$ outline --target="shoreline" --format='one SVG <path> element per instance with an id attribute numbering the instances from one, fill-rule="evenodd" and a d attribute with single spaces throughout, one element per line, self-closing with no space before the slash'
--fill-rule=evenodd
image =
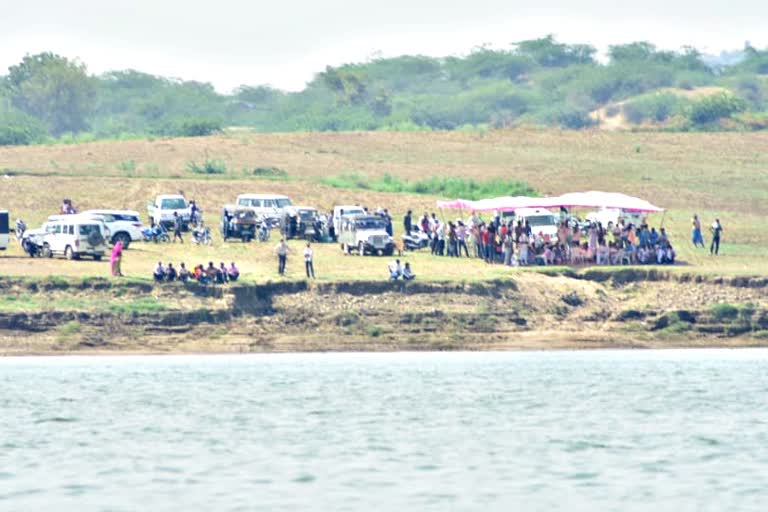
<path id="1" fill-rule="evenodd" d="M 138 355 L 320 352 L 477 351 L 689 348 L 739 348 L 768 346 L 768 277 L 729 277 L 674 273 L 651 269 L 627 268 L 609 272 L 584 271 L 524 272 L 503 280 L 393 283 L 388 281 L 319 282 L 289 281 L 202 288 L 195 284 L 155 286 L 152 282 L 129 280 L 0 277 L 0 356 L 25 355 Z"/>

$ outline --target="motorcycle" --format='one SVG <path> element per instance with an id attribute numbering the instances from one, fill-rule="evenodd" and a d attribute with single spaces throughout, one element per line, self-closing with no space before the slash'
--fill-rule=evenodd
<path id="1" fill-rule="evenodd" d="M 202 225 L 196 228 L 192 232 L 193 238 L 193 242 L 199 245 L 212 245 L 212 240 L 210 230 L 211 229 Z"/>
<path id="2" fill-rule="evenodd" d="M 40 237 L 36 234 L 31 233 L 27 233 L 21 237 L 21 246 L 24 252 L 30 256 L 30 257 L 43 256 L 43 246 Z"/>
<path id="3" fill-rule="evenodd" d="M 162 224 L 159 224 L 154 227 L 147 228 L 142 231 L 142 234 L 145 242 L 150 242 L 159 243 L 157 242 L 169 243 L 171 240 L 167 230 Z"/>
<path id="4" fill-rule="evenodd" d="M 404 249 L 410 251 L 414 251 L 419 250 L 425 248 L 429 245 L 430 240 L 428 235 L 422 231 L 415 229 L 411 231 L 410 235 L 402 234 L 403 245 Z"/>
<path id="5" fill-rule="evenodd" d="M 265 242 L 269 241 L 271 232 L 274 226 L 274 223 L 267 219 L 264 219 L 261 223 L 258 232 L 258 242 Z"/>

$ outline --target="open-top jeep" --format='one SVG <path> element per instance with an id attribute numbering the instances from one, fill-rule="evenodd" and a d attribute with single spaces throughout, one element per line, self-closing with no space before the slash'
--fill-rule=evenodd
<path id="1" fill-rule="evenodd" d="M 341 245 L 342 251 L 348 254 L 355 250 L 361 256 L 366 254 L 391 256 L 394 252 L 394 240 L 386 233 L 386 221 L 377 215 L 350 215 L 341 217 L 338 239 Z"/>

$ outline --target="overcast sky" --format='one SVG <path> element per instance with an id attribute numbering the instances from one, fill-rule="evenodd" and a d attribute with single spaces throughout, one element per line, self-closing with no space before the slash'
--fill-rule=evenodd
<path id="1" fill-rule="evenodd" d="M 440 0 L 206 0 L 0 0 L 0 75 L 27 54 L 50 51 L 85 62 L 92 73 L 123 69 L 134 69 L 158 75 L 210 82 L 221 92 L 228 92 L 242 84 L 268 84 L 288 90 L 298 90 L 325 66 L 404 54 L 461 55 L 482 44 L 507 49 L 511 42 L 552 34 L 565 43 L 591 43 L 602 50 L 609 44 L 648 40 L 667 50 L 690 44 L 708 53 L 742 48 L 745 40 L 760 48 L 768 47 L 768 0 L 645 0 L 630 3 L 623 0 L 560 0 L 554 1 L 482 0 L 462 1 Z"/>

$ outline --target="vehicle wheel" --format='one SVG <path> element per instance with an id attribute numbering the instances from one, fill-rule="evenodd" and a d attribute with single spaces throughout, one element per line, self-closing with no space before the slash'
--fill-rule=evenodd
<path id="1" fill-rule="evenodd" d="M 102 257 L 101 255 L 94 255 L 93 258 L 96 261 L 101 261 Z"/>
<path id="2" fill-rule="evenodd" d="M 49 244 L 45 243 L 43 246 L 43 256 L 50 258 L 54 257 L 53 256 L 53 254 L 50 248 Z"/>
<path id="3" fill-rule="evenodd" d="M 169 235 L 165 234 L 161 236 L 159 240 L 164 243 L 170 243 L 171 240 L 170 239 Z"/>
<path id="4" fill-rule="evenodd" d="M 112 240 L 112 244 L 115 245 L 119 241 L 122 243 L 123 249 L 128 249 L 131 242 L 131 238 L 128 234 L 124 232 L 120 232 L 113 236 Z"/>
<path id="5" fill-rule="evenodd" d="M 362 242 L 360 242 L 358 246 L 358 255 L 360 256 L 364 256 L 365 254 L 365 244 Z"/>
<path id="6" fill-rule="evenodd" d="M 66 259 L 68 260 L 72 260 L 76 259 L 73 251 L 71 247 L 67 246 L 64 253 Z"/>

